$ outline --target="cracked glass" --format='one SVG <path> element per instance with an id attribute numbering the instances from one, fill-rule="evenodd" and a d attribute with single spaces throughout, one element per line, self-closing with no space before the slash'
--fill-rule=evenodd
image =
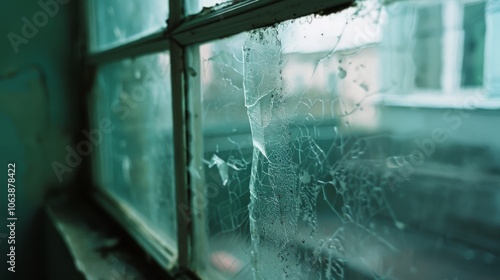
<path id="1" fill-rule="evenodd" d="M 196 272 L 203 277 L 234 279 L 494 279 L 500 272 L 498 233 L 500 229 L 500 134 L 495 128 L 498 121 L 498 88 L 495 80 L 499 72 L 487 62 L 495 57 L 491 50 L 498 37 L 495 33 L 499 16 L 495 1 L 373 1 L 365 0 L 341 12 L 325 16 L 313 15 L 254 30 L 191 48 L 192 56 L 189 67 L 191 93 L 190 105 L 193 129 L 192 145 L 196 146 L 189 168 L 193 185 L 193 214 L 195 221 Z M 471 13 L 483 19 L 469 26 Z"/>

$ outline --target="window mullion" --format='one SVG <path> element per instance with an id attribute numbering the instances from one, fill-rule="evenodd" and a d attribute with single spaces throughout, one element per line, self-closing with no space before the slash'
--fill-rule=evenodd
<path id="1" fill-rule="evenodd" d="M 154 33 L 149 35 L 138 40 L 130 42 L 115 48 L 108 50 L 89 55 L 87 61 L 91 64 L 102 64 L 116 60 L 153 53 L 164 51 L 169 49 L 169 41 L 165 39 L 164 32 L 163 30 Z"/>
<path id="2" fill-rule="evenodd" d="M 174 160 L 175 164 L 174 168 L 176 196 L 178 255 L 178 264 L 181 271 L 189 268 L 189 242 L 191 233 L 189 224 L 190 210 L 190 206 L 188 194 L 189 187 L 187 177 L 187 156 L 186 127 L 186 105 L 184 74 L 185 65 L 184 58 L 184 47 L 173 40 L 170 40 L 171 71 L 172 91 L 173 138 L 174 150 Z M 169 26 L 178 26 L 183 18 L 184 12 L 182 1 L 170 1 L 170 11 Z"/>
<path id="3" fill-rule="evenodd" d="M 209 255 L 208 240 L 208 236 L 206 231 L 208 215 L 207 210 L 208 200 L 205 182 L 204 157 L 204 140 L 202 118 L 203 112 L 201 80 L 200 51 L 199 45 L 186 48 L 186 64 L 189 70 L 187 78 L 188 87 L 187 94 L 187 105 L 189 117 L 188 128 L 190 156 L 189 168 L 190 176 L 190 185 L 192 197 L 191 209 L 192 238 L 191 247 L 194 254 L 192 254 L 193 264 L 197 264 L 203 263 L 195 259 L 205 258 Z M 204 269 L 197 266 L 193 269 Z"/>

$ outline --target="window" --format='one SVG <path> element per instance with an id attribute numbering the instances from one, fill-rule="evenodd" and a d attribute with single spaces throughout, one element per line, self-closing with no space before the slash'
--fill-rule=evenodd
<path id="1" fill-rule="evenodd" d="M 443 55 L 442 53 L 443 47 L 441 41 L 443 34 L 443 8 L 441 4 L 427 6 L 417 7 L 415 27 L 415 44 L 413 49 L 415 68 L 415 87 L 420 88 L 441 89 L 441 79 Z"/>
<path id="2" fill-rule="evenodd" d="M 106 132 L 98 146 L 99 154 L 95 159 L 97 185 L 106 187 L 102 189 L 114 198 L 119 206 L 129 210 L 127 214 L 137 218 L 144 227 L 150 228 L 153 236 L 166 248 L 165 252 L 172 258 L 176 255 L 177 224 L 176 220 L 175 193 L 173 175 L 174 171 L 170 78 L 170 56 L 168 52 L 149 54 L 133 59 L 125 59 L 103 65 L 98 68 L 93 98 L 91 106 L 95 128 L 106 126 Z"/>
<path id="3" fill-rule="evenodd" d="M 486 32 L 485 23 L 485 1 L 400 1 L 397 14 L 389 17 L 389 22 L 386 26 L 386 35 L 382 42 L 388 49 L 388 57 L 400 53 L 409 59 L 393 58 L 391 67 L 395 69 L 393 74 L 399 79 L 401 75 L 407 76 L 407 83 L 400 86 L 407 86 L 402 90 L 406 93 L 417 92 L 435 95 L 451 95 L 470 94 L 470 90 L 479 90 L 483 89 Z M 408 34 L 395 33 L 403 31 Z"/>
<path id="4" fill-rule="evenodd" d="M 461 87 L 468 87 L 481 86 L 483 81 L 482 80 L 483 75 L 484 59 L 485 25 L 485 2 L 477 2 L 475 3 L 469 3 L 464 5 L 463 14 L 464 46 L 464 53 L 462 67 L 462 72 Z"/>
<path id="5" fill-rule="evenodd" d="M 495 35 L 497 12 L 484 1 L 320 1 L 187 1 L 184 10 L 177 1 L 170 2 L 168 28 L 89 55 L 89 62 L 97 65 L 97 77 L 91 99 L 94 128 L 103 124 L 114 129 L 105 135 L 95 158 L 96 197 L 124 224 L 154 258 L 172 273 L 190 272 L 204 279 L 494 279 L 499 272 L 500 185 L 500 134 L 494 129 L 500 116 L 495 85 L 497 70 L 487 62 L 496 57 L 491 50 L 499 35 Z M 457 104 L 443 98 L 433 106 L 415 99 L 453 95 Z M 451 90 L 481 87 L 467 95 Z M 400 105 L 387 101 L 390 96 L 398 96 Z M 155 7 L 155 1 L 143 1 L 145 6 Z"/>
<path id="6" fill-rule="evenodd" d="M 106 0 L 102 1 L 92 0 L 88 0 L 90 30 L 91 35 L 89 44 L 91 51 L 98 51 L 108 49 L 144 36 L 161 29 L 166 26 L 166 18 L 168 18 L 168 1 L 159 0 L 157 1 L 128 1 L 126 2 L 114 0 Z"/>

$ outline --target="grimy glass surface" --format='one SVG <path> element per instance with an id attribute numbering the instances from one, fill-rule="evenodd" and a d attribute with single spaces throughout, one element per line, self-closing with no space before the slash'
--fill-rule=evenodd
<path id="1" fill-rule="evenodd" d="M 101 51 L 130 41 L 160 30 L 166 27 L 167 23 L 169 7 L 168 0 L 129 0 L 125 1 L 119 0 L 89 0 L 89 11 L 91 42 L 91 51 Z"/>
<path id="2" fill-rule="evenodd" d="M 487 24 L 498 19 L 500 9 L 488 9 L 483 0 L 470 11 L 469 1 L 420 1 L 392 1 L 390 5 L 375 1 L 358 1 L 357 6 L 329 16 L 309 16 L 201 45 L 199 51 L 203 138 L 203 177 L 208 204 L 193 205 L 204 208 L 207 226 L 200 229 L 208 235 L 207 255 L 198 258 L 197 273 L 205 277 L 217 275 L 232 279 L 495 279 L 500 273 L 500 129 L 499 92 L 492 82 L 499 73 L 498 67 L 481 67 L 495 53 L 476 50 L 472 61 L 468 56 L 473 41 L 489 50 L 500 33 L 490 33 L 499 27 Z M 484 13 L 484 20 L 475 27 L 464 26 L 464 15 Z M 489 79 L 473 77 L 484 73 Z"/>
<path id="3" fill-rule="evenodd" d="M 93 118 L 94 128 L 104 127 L 103 138 L 99 145 L 100 173 L 99 187 L 127 206 L 132 211 L 152 230 L 164 240 L 175 246 L 176 235 L 175 192 L 174 186 L 172 128 L 170 68 L 170 57 L 167 52 L 140 57 L 134 60 L 129 59 L 102 66 L 99 70 L 93 98 L 94 106 Z"/>

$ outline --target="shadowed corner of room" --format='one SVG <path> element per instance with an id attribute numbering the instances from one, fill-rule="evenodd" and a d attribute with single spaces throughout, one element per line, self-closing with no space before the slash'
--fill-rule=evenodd
<path id="1" fill-rule="evenodd" d="M 11 242 L 9 229 L 4 226 L 0 232 L 1 263 L 6 264 L 11 246 L 15 245 L 15 273 L 8 271 L 6 265 L 2 265 L 0 273 L 2 279 L 58 279 L 54 270 L 74 266 L 61 241 L 54 238 L 55 232 L 43 209 L 47 194 L 59 189 L 77 188 L 88 182 L 86 159 L 82 158 L 80 165 L 69 168 L 60 177 L 55 171 L 52 163 L 59 162 L 65 165 L 69 147 L 73 147 L 78 140 L 83 123 L 85 98 L 81 92 L 80 76 L 82 75 L 79 52 L 80 48 L 79 28 L 78 1 L 19 1 L 9 0 L 0 2 L 0 16 L 2 20 L 0 27 L 0 127 L 1 131 L 0 146 L 0 161 L 4 171 L 0 177 L 4 183 L 8 181 L 7 166 L 13 164 L 12 184 L 15 188 L 15 210 L 8 212 L 7 189 L 2 188 L 0 205 L 2 209 L 0 217 L 3 224 L 9 214 L 15 218 L 15 243 Z M 49 254 L 57 259 L 60 265 L 51 265 L 47 260 Z"/>

